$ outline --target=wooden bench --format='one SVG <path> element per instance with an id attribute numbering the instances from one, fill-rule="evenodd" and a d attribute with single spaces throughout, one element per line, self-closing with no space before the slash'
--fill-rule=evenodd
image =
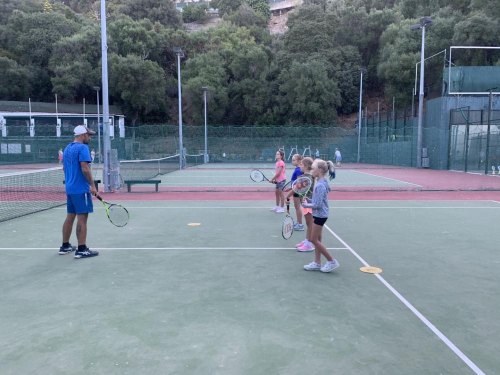
<path id="1" fill-rule="evenodd" d="M 131 192 L 131 186 L 135 184 L 155 184 L 155 191 L 158 192 L 158 186 L 161 182 L 161 180 L 125 180 L 124 182 L 127 186 L 127 192 Z"/>

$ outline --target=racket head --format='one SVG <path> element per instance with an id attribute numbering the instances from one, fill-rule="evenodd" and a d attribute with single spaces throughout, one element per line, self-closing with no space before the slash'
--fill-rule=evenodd
<path id="1" fill-rule="evenodd" d="M 301 176 L 296 179 L 292 185 L 292 190 L 297 194 L 301 196 L 305 196 L 312 186 L 313 182 L 311 178 L 307 176 Z"/>
<path id="2" fill-rule="evenodd" d="M 290 181 L 286 183 L 282 189 L 285 192 L 290 191 L 292 188 L 293 181 Z"/>
<path id="3" fill-rule="evenodd" d="M 282 237 L 287 240 L 293 235 L 293 230 L 294 224 L 293 220 L 291 216 L 287 214 L 283 220 L 282 227 Z"/>
<path id="4" fill-rule="evenodd" d="M 128 224 L 129 219 L 129 215 L 128 210 L 124 207 L 118 204 L 110 204 L 107 208 L 106 212 L 109 219 L 112 224 L 118 227 L 123 227 Z"/>
<path id="5" fill-rule="evenodd" d="M 257 182 L 261 182 L 265 180 L 266 179 L 264 175 L 260 170 L 255 169 L 250 172 L 250 177 L 252 181 Z"/>

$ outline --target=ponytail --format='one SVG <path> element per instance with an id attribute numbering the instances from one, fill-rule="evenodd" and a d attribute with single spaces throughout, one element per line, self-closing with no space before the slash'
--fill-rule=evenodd
<path id="1" fill-rule="evenodd" d="M 333 162 L 329 160 L 329 161 L 326 162 L 328 167 L 329 179 L 330 181 L 334 179 L 336 177 L 335 168 Z"/>

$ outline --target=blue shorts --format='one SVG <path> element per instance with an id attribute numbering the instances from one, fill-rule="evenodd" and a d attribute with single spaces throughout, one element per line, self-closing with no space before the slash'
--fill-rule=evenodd
<path id="1" fill-rule="evenodd" d="M 284 190 L 282 189 L 284 188 L 286 184 L 286 180 L 283 180 L 276 183 L 276 189 Z"/>
<path id="2" fill-rule="evenodd" d="M 67 195 L 67 213 L 76 214 L 82 214 L 89 213 L 93 212 L 93 208 L 92 197 L 90 193 L 84 193 L 82 194 L 71 194 Z"/>

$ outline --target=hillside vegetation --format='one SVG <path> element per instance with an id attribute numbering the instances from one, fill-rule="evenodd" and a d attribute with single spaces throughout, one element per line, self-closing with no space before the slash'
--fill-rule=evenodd
<path id="1" fill-rule="evenodd" d="M 288 31 L 281 35 L 270 35 L 267 27 L 270 15 L 266 0 L 215 0 L 212 4 L 218 7 L 224 21 L 215 27 L 197 32 L 187 32 L 173 2 L 168 0 L 108 0 L 108 38 L 110 103 L 121 106 L 131 123 L 158 122 L 176 122 L 177 75 L 175 47 L 183 48 L 182 73 L 184 120 L 189 124 L 202 124 L 202 86 L 209 87 L 209 122 L 215 124 L 334 124 L 339 114 L 350 114 L 357 110 L 360 67 L 367 69 L 365 86 L 368 92 L 385 95 L 403 104 L 411 100 L 415 63 L 419 60 L 421 33 L 409 30 L 423 16 L 433 16 L 434 23 L 427 33 L 427 56 L 454 45 L 500 46 L 500 8 L 497 0 L 306 0 L 303 5 L 288 14 Z M 0 100 L 54 101 L 54 94 L 67 103 L 90 102 L 95 98 L 94 86 L 100 86 L 100 48 L 99 1 L 85 0 L 3 0 L 0 7 Z M 485 53 L 480 56 L 462 56 L 463 63 L 500 64 L 497 55 Z"/>

